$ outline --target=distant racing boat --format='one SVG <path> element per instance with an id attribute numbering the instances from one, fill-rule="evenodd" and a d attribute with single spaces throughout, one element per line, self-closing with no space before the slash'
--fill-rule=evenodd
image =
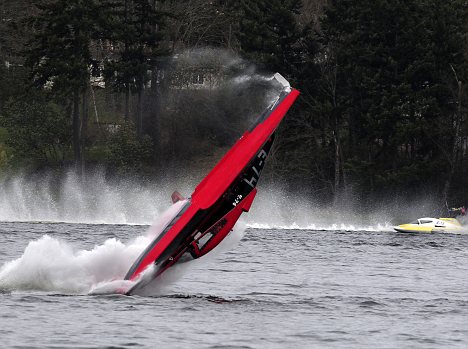
<path id="1" fill-rule="evenodd" d="M 130 289 L 121 291 L 126 294 L 132 294 L 136 293 L 169 268 L 178 262 L 187 261 L 201 257 L 211 251 L 228 235 L 243 212 L 248 212 L 257 192 L 256 187 L 262 170 L 273 143 L 276 129 L 299 94 L 297 90 L 291 88 L 288 82 L 279 74 L 275 74 L 273 80 L 280 84 L 281 91 L 274 101 L 260 116 L 252 127 L 245 133 L 195 189 L 190 198 L 185 199 L 176 191 L 172 196 L 175 208 L 166 223 L 161 226 L 161 231 L 147 247 L 133 264 L 124 279 L 134 281 L 133 285 Z"/>
<path id="2" fill-rule="evenodd" d="M 437 232 L 459 232 L 462 230 L 462 226 L 458 220 L 454 218 L 431 218 L 427 217 L 425 218 L 421 218 L 409 223 L 396 226 L 394 229 L 399 232 L 412 233 L 418 233 L 422 232 L 426 233 Z"/>

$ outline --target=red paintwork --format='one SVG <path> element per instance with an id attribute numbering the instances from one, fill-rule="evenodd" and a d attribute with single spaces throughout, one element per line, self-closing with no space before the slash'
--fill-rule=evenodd
<path id="1" fill-rule="evenodd" d="M 196 201 L 200 208 L 209 208 L 229 186 L 235 179 L 242 170 L 249 162 L 259 149 L 272 134 L 279 124 L 299 94 L 297 90 L 293 89 L 285 98 L 280 105 L 278 105 L 268 118 L 258 125 L 251 133 L 247 131 L 238 141 L 226 154 L 216 166 L 202 181 L 196 188 L 192 196 L 192 202 Z"/>
<path id="2" fill-rule="evenodd" d="M 146 255 L 130 278 L 130 280 L 135 280 L 141 272 L 147 268 L 147 266 L 154 262 L 184 227 L 200 209 L 206 209 L 212 206 L 216 201 L 229 187 L 240 173 L 248 164 L 252 158 L 273 133 L 299 94 L 297 90 L 293 89 L 271 113 L 268 118 L 256 126 L 251 133 L 247 131 L 227 153 L 206 177 L 200 183 L 192 194 L 190 207 L 187 210 L 151 251 Z M 240 204 L 245 201 L 247 204 L 237 205 L 240 207 L 231 211 L 228 215 L 232 214 L 235 219 L 229 220 L 231 227 L 224 236 L 230 231 L 242 212 L 242 208 L 249 209 L 255 195 L 255 192 L 251 197 L 250 193 Z"/>

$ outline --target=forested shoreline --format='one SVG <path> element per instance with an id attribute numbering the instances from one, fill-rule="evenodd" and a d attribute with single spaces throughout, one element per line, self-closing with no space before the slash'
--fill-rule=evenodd
<path id="1" fill-rule="evenodd" d="M 269 0 L 183 0 L 179 1 L 133 0 L 2 0 L 0 10 L 0 171 L 5 174 L 17 171 L 74 170 L 81 174 L 99 165 L 111 174 L 158 176 L 169 166 L 196 166 L 209 168 L 235 140 L 267 101 L 270 88 L 261 78 L 280 71 L 302 94 L 282 125 L 267 171 L 269 177 L 290 189 L 329 203 L 341 200 L 350 192 L 369 205 L 383 197 L 411 197 L 425 192 L 443 205 L 465 205 L 468 182 L 468 88 L 468 4 L 461 0 Z"/>

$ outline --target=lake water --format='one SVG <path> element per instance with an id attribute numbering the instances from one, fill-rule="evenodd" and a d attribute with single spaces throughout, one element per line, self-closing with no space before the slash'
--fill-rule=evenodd
<path id="1" fill-rule="evenodd" d="M 0 336 L 0 346 L 14 348 L 121 348 L 140 347 L 163 348 L 439 348 L 468 348 L 468 235 L 438 234 L 404 234 L 387 231 L 354 231 L 269 228 L 238 228 L 233 239 L 243 237 L 239 243 L 229 242 L 216 255 L 183 267 L 166 278 L 151 297 L 111 295 L 87 295 L 97 282 L 118 278 L 144 246 L 146 240 L 134 238 L 144 235 L 148 226 L 51 223 L 0 223 Z"/>

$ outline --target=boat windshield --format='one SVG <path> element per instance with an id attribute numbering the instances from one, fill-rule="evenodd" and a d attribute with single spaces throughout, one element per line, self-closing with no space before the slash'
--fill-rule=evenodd
<path id="1" fill-rule="evenodd" d="M 420 220 L 420 224 L 426 224 L 433 223 L 433 221 L 431 220 Z"/>

